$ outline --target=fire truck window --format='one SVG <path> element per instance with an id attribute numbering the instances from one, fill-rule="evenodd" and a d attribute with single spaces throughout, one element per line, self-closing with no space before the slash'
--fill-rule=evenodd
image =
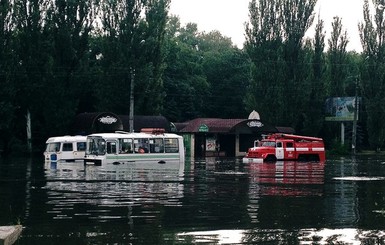
<path id="1" fill-rule="evenodd" d="M 282 142 L 277 142 L 277 148 L 282 148 Z"/>
<path id="2" fill-rule="evenodd" d="M 288 142 L 286 145 L 286 147 L 291 148 L 293 147 L 293 143 L 292 142 Z"/>

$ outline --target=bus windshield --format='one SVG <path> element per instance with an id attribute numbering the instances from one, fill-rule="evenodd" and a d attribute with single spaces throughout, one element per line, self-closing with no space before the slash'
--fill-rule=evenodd
<path id="1" fill-rule="evenodd" d="M 100 137 L 91 137 L 87 138 L 87 145 L 86 154 L 91 155 L 104 155 L 106 152 L 106 143 L 104 139 Z"/>

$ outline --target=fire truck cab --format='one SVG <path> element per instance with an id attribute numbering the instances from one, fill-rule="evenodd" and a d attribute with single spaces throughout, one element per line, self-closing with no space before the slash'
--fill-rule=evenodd
<path id="1" fill-rule="evenodd" d="M 243 159 L 244 163 L 276 161 L 279 160 L 289 160 L 312 161 L 326 161 L 324 143 L 322 138 L 295 135 L 289 134 L 285 134 L 275 133 L 263 137 L 262 141 L 255 141 L 253 147 L 248 149 L 247 155 Z"/>

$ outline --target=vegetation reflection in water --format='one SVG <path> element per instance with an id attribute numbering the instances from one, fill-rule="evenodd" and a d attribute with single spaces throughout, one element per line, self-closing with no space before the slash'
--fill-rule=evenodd
<path id="1" fill-rule="evenodd" d="M 18 189 L 18 198 L 22 200 L 23 187 L 26 194 L 23 208 L 15 208 L 11 211 L 25 227 L 19 244 L 188 244 L 281 243 L 319 244 L 334 243 L 367 244 L 384 239 L 385 216 L 383 211 L 385 207 L 384 193 L 385 161 L 380 158 L 367 157 L 361 158 L 329 160 L 325 163 L 315 162 L 284 162 L 243 164 L 239 159 L 211 158 L 188 161 L 182 166 L 172 166 L 142 167 L 130 165 L 105 167 L 85 166 L 81 163 L 49 163 L 42 166 L 39 162 L 8 164 L 0 163 L 0 175 L 1 179 L 0 192 L 7 196 L 13 188 Z M 12 223 L 8 216 L 0 215 L 0 222 L 7 224 Z M 8 198 L 0 205 L 3 207 L 15 205 Z M 24 181 L 20 176 L 23 171 L 27 173 Z"/>

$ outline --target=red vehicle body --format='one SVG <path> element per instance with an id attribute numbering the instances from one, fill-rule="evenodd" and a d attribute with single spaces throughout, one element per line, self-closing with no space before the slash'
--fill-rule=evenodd
<path id="1" fill-rule="evenodd" d="M 250 148 L 249 149 L 247 154 L 243 160 L 244 163 L 254 162 L 258 162 L 282 160 L 291 160 L 314 161 L 325 161 L 325 149 L 323 139 L 315 137 L 303 136 L 288 134 L 275 133 L 266 136 L 260 141 L 254 141 L 254 147 Z"/>

